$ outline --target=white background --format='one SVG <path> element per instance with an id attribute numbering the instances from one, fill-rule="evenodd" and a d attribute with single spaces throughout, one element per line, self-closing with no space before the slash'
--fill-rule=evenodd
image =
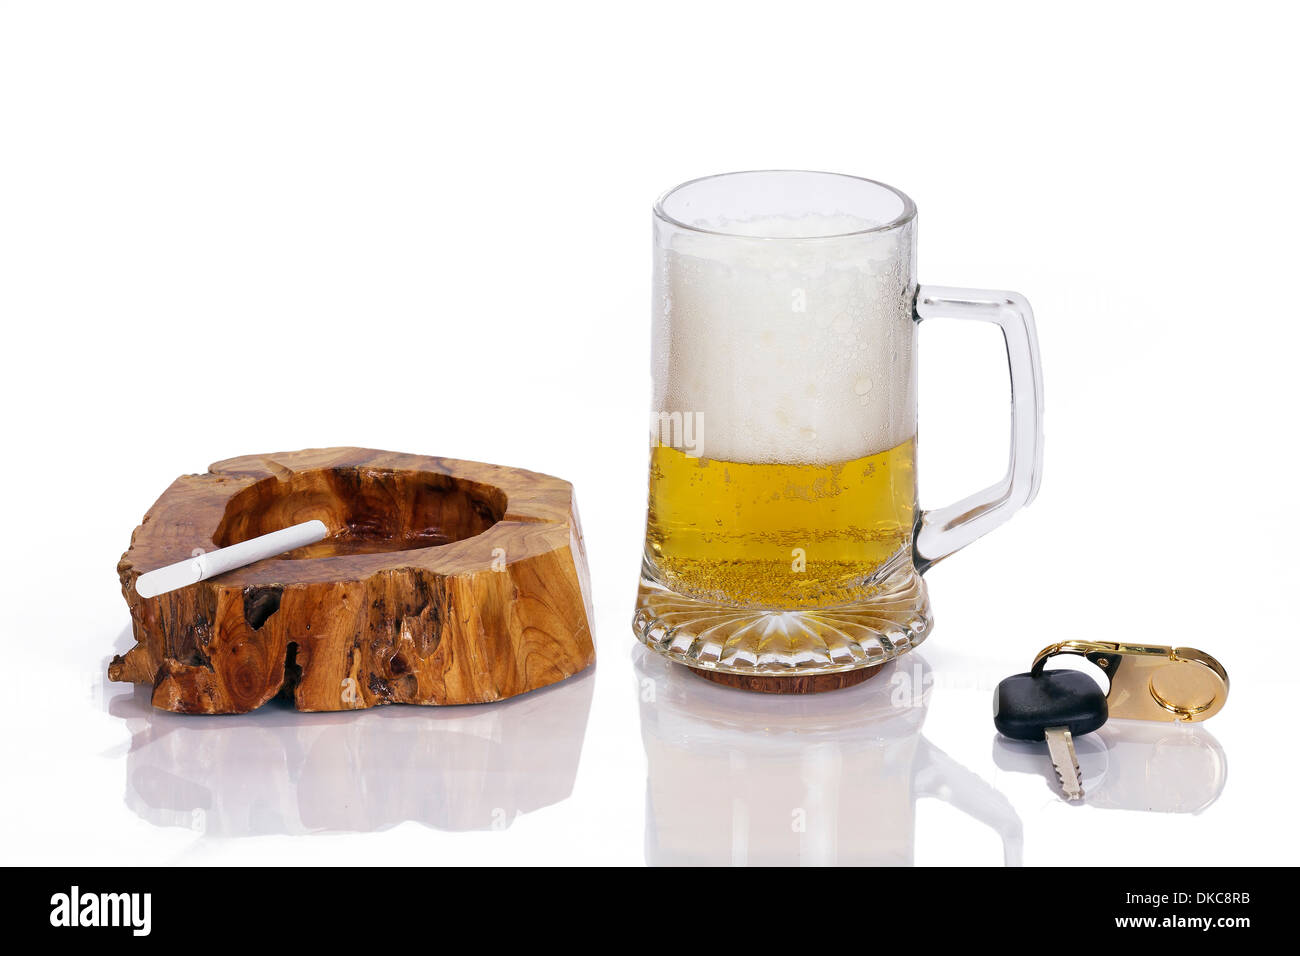
<path id="1" fill-rule="evenodd" d="M 927 576 L 939 623 L 921 653 L 934 673 L 923 736 L 1015 807 L 1027 863 L 1190 865 L 1295 861 L 1295 761 L 1281 745 L 1294 714 L 1296 667 L 1296 325 L 1295 22 L 1266 5 L 971 5 L 824 3 L 496 4 L 65 2 L 0 3 L 0 301 L 5 426 L 0 854 L 6 862 L 641 863 L 656 852 L 630 619 L 644 520 L 651 201 L 685 178 L 732 169 L 782 167 L 838 170 L 894 183 L 918 202 L 921 281 L 1019 290 L 1037 309 L 1047 395 L 1045 479 L 1036 504 Z M 554 771 L 565 788 L 500 829 L 454 830 L 488 807 L 447 815 L 352 805 L 346 760 L 327 776 L 295 777 L 293 749 L 319 725 L 290 713 L 202 721 L 149 714 L 146 697 L 102 677 L 129 621 L 114 568 L 143 512 L 174 477 L 236 454 L 347 444 L 498 462 L 560 475 L 575 482 L 591 561 L 599 663 L 594 679 L 550 694 L 579 716 L 590 695 L 580 760 Z M 1195 645 L 1221 658 L 1233 677 L 1227 709 L 1180 745 L 1229 770 L 1221 790 L 1157 747 L 1164 772 L 1112 806 L 1065 806 L 1041 777 L 999 767 L 988 708 L 996 679 L 1026 666 L 1039 646 L 1071 637 Z M 921 334 L 922 505 L 942 506 L 999 476 L 1006 456 L 1006 366 L 995 330 L 930 323 Z M 1000 863 L 998 838 L 940 799 L 884 813 L 867 789 L 842 806 L 839 846 L 808 849 L 804 863 L 861 858 L 874 813 L 917 863 Z M 530 722 L 491 713 L 431 716 L 413 711 L 368 718 L 369 742 L 338 745 L 351 761 L 385 760 L 384 727 L 416 736 L 432 720 L 511 753 Z M 472 805 L 484 779 L 434 757 L 451 799 Z M 719 831 L 740 826 L 723 782 L 706 788 Z M 535 787 L 525 770 L 492 765 L 487 790 Z M 869 723 L 828 744 L 840 756 L 873 734 Z M 243 732 L 266 738 L 270 752 L 241 759 Z M 763 736 L 731 742 L 761 762 Z"/>

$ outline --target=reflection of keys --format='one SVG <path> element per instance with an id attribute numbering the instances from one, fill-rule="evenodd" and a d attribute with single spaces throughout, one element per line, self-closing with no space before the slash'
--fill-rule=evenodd
<path id="1" fill-rule="evenodd" d="M 1088 675 L 1075 670 L 1044 671 L 1037 675 L 1026 673 L 1008 677 L 999 684 L 995 694 L 994 721 L 999 732 L 1010 738 L 1022 740 L 1045 740 L 1064 796 L 1067 800 L 1078 800 L 1084 797 L 1073 736 L 1090 733 L 1103 725 L 1107 718 L 1107 706 L 1105 694 Z"/>

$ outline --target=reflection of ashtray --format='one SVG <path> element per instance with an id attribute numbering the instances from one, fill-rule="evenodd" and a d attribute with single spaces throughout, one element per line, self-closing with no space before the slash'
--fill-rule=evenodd
<path id="1" fill-rule="evenodd" d="M 110 679 L 154 685 L 153 706 L 185 713 L 244 713 L 279 694 L 291 698 L 299 711 L 347 710 L 388 703 L 457 704 L 500 700 L 554 683 L 585 669 L 594 661 L 588 571 L 571 484 L 557 478 L 502 466 L 352 448 L 335 448 L 231 459 L 212 465 L 208 473 L 179 477 L 146 514 L 118 568 L 138 644 L 109 666 Z M 142 599 L 133 585 L 141 573 L 188 558 L 195 548 L 224 547 L 315 518 L 330 531 L 325 540 L 159 596 Z"/>
<path id="2" fill-rule="evenodd" d="M 125 721 L 132 735 L 126 766 L 125 802 L 132 811 L 155 826 L 185 828 L 215 836 L 382 830 L 409 821 L 449 831 L 505 829 L 517 816 L 564 801 L 572 793 L 594 687 L 592 671 L 536 693 L 481 707 L 379 708 L 358 713 L 302 714 L 277 700 L 253 713 L 206 722 L 151 709 L 145 692 L 119 694 L 110 701 L 109 712 Z"/>

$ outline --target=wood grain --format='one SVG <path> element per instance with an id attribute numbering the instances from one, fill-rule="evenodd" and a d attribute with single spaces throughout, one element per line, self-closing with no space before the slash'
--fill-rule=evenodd
<path id="1" fill-rule="evenodd" d="M 248 712 L 281 693 L 305 711 L 359 709 L 388 703 L 457 704 L 500 700 L 563 680 L 595 662 L 589 577 L 572 485 L 551 476 L 501 466 L 356 448 L 331 448 L 230 459 L 176 480 L 149 510 L 117 567 L 137 646 L 110 662 L 109 678 L 153 685 L 153 705 L 170 711 L 207 714 Z M 194 549 L 222 547 L 311 518 L 321 519 L 331 532 L 324 541 L 151 599 L 140 598 L 133 585 L 140 574 L 191 556 Z"/>

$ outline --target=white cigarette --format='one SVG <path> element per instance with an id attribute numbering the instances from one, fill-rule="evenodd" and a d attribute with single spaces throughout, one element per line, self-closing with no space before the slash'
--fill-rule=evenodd
<path id="1" fill-rule="evenodd" d="M 135 587 L 140 596 L 149 598 L 196 583 L 223 573 L 324 539 L 329 531 L 321 520 L 310 520 L 242 542 L 175 563 L 143 574 L 136 580 Z"/>

